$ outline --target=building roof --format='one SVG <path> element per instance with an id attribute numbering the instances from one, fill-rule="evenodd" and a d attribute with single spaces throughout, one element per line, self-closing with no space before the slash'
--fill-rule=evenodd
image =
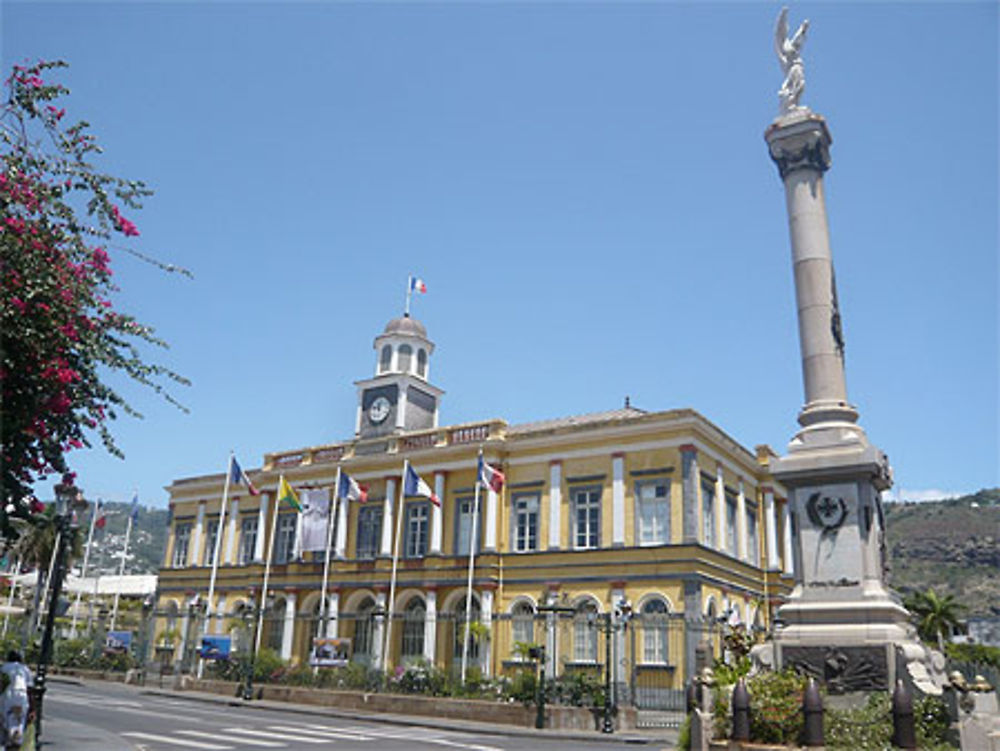
<path id="1" fill-rule="evenodd" d="M 68 574 L 64 586 L 64 591 L 74 594 L 79 591 L 85 594 L 94 594 L 103 595 L 112 595 L 118 593 L 124 596 L 140 596 L 152 594 L 156 591 L 158 577 L 154 574 L 124 575 L 105 575 L 98 577 L 91 577 L 81 578 L 73 574 Z M 33 589 L 37 580 L 37 572 L 30 572 L 10 577 L 20 586 Z"/>
<path id="2" fill-rule="evenodd" d="M 646 415 L 647 411 L 631 407 L 626 407 L 619 409 L 550 419 L 518 424 L 510 426 L 507 431 L 508 435 L 516 435 L 556 429 L 567 427 L 580 427 L 598 424 L 629 421 Z"/>
<path id="3" fill-rule="evenodd" d="M 387 324 L 384 331 L 384 335 L 397 334 L 416 336 L 422 338 L 427 339 L 427 332 L 425 327 L 422 323 L 408 315 L 393 319 Z"/>

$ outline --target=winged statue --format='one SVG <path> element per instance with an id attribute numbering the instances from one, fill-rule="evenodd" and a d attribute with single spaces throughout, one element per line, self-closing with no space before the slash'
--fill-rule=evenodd
<path id="1" fill-rule="evenodd" d="M 778 93 L 780 110 L 782 115 L 791 113 L 804 108 L 798 103 L 805 88 L 804 67 L 801 56 L 801 50 L 804 45 L 809 23 L 808 19 L 803 22 L 793 36 L 789 37 L 788 8 L 784 7 L 779 14 L 775 30 L 775 50 L 785 76 L 783 83 Z"/>

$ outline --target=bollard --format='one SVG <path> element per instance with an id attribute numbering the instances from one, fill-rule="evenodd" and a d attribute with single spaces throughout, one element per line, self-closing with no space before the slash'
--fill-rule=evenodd
<path id="1" fill-rule="evenodd" d="M 734 688 L 732 696 L 732 741 L 750 741 L 750 697 L 746 685 L 745 679 L 741 678 Z"/>
<path id="2" fill-rule="evenodd" d="M 893 745 L 901 749 L 917 749 L 915 726 L 915 721 L 912 697 L 901 679 L 898 679 L 892 698 L 893 736 L 892 740 Z"/>
<path id="3" fill-rule="evenodd" d="M 803 736 L 803 745 L 807 747 L 824 746 L 824 730 L 823 726 L 824 712 L 821 695 L 815 680 L 810 678 L 803 696 L 803 713 L 804 717 Z"/>
<path id="4" fill-rule="evenodd" d="M 686 710 L 689 715 L 692 712 L 696 709 L 700 708 L 699 695 L 699 686 L 697 677 L 692 677 L 688 683 L 686 694 Z"/>

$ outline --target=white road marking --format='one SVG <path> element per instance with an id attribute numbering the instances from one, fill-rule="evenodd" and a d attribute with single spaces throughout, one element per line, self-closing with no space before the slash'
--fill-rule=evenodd
<path id="1" fill-rule="evenodd" d="M 177 730 L 177 734 L 188 735 L 215 740 L 240 744 L 247 744 L 255 746 L 278 748 L 282 748 L 287 746 L 287 744 L 279 742 L 229 736 L 220 734 L 194 730 Z"/>
<path id="2" fill-rule="evenodd" d="M 98 707 L 103 709 L 107 708 L 105 702 L 99 697 L 88 699 L 57 694 L 46 695 L 46 701 L 51 702 L 58 702 L 83 706 Z M 121 713 L 125 713 L 162 718 L 164 713 L 151 710 L 138 709 L 127 706 L 114 706 L 113 711 Z M 191 718 L 191 721 L 198 722 L 204 721 L 196 718 Z"/>
<path id="3" fill-rule="evenodd" d="M 163 743 L 180 746 L 193 749 L 205 749 L 208 751 L 223 751 L 235 748 L 234 746 L 213 744 L 183 739 L 177 739 L 172 737 L 139 732 L 126 732 L 120 734 L 124 737 L 131 737 L 151 741 L 157 743 Z"/>
<path id="4" fill-rule="evenodd" d="M 374 740 L 371 736 L 361 735 L 355 732 L 349 732 L 334 727 L 312 724 L 308 724 L 303 726 L 293 726 L 271 725 L 267 727 L 274 730 L 305 734 L 318 735 L 326 737 L 332 737 L 363 741 Z"/>
<path id="5" fill-rule="evenodd" d="M 305 743 L 326 743 L 327 741 L 319 738 L 303 736 L 301 735 L 297 736 L 286 733 L 282 733 L 270 732 L 262 730 L 241 728 L 225 728 L 221 732 L 230 733 L 235 733 L 241 736 L 249 734 L 255 737 L 260 737 Z"/>
<path id="6" fill-rule="evenodd" d="M 424 742 L 464 749 L 471 751 L 503 751 L 503 749 L 483 745 L 462 743 L 442 738 L 434 739 L 422 739 Z"/>

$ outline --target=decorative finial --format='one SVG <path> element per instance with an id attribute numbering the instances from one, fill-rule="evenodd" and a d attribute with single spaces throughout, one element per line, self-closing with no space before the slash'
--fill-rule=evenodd
<path id="1" fill-rule="evenodd" d="M 809 23 L 808 19 L 803 22 L 793 36 L 789 37 L 788 16 L 788 7 L 783 7 L 779 14 L 775 29 L 775 50 L 785 76 L 783 83 L 779 91 L 779 111 L 781 116 L 808 109 L 799 104 L 805 85 L 804 65 L 801 58 L 801 50 L 804 45 Z"/>

